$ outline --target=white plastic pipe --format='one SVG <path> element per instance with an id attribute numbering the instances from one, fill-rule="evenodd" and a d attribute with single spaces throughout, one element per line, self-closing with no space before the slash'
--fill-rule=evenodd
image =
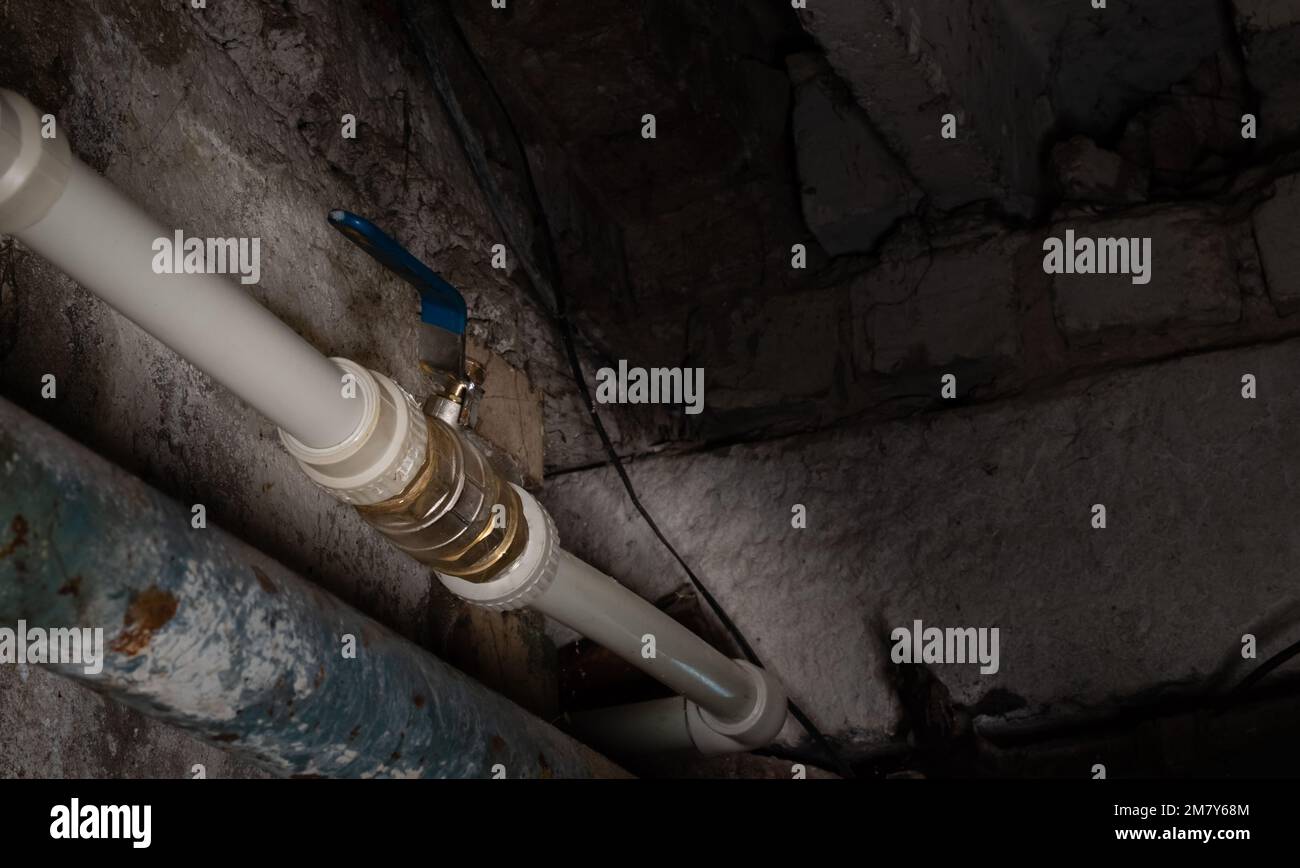
<path id="1" fill-rule="evenodd" d="M 567 714 L 568 728 L 585 742 L 605 752 L 616 754 L 639 753 L 663 753 L 689 750 L 695 746 L 690 733 L 686 700 L 679 696 Z"/>
<path id="2" fill-rule="evenodd" d="M 0 231 L 14 236 L 231 391 L 306 446 L 321 449 L 338 446 L 357 430 L 363 415 L 362 402 L 344 397 L 342 370 L 225 276 L 212 274 L 158 274 L 153 271 L 154 240 L 174 236 L 116 188 L 71 155 L 61 131 L 52 140 L 40 137 L 40 116 L 27 100 L 9 91 L 0 91 Z"/>
<path id="3" fill-rule="evenodd" d="M 742 720 L 755 704 L 755 681 L 743 668 L 656 607 L 590 565 L 561 549 L 555 578 L 545 592 L 530 605 L 647 672 L 658 681 L 724 720 Z"/>
<path id="4" fill-rule="evenodd" d="M 413 399 L 389 381 L 343 360 L 334 364 L 225 277 L 210 274 L 154 273 L 155 240 L 175 236 L 72 155 L 63 137 L 43 138 L 41 118 L 28 100 L 0 88 L 0 233 L 11 234 L 276 423 L 288 448 L 315 479 L 350 503 L 377 503 L 399 493 L 425 460 L 423 418 Z M 518 488 L 529 529 L 527 550 L 499 576 L 481 585 L 444 575 L 440 579 L 461 597 L 496 609 L 531 605 L 610 650 L 682 695 L 675 700 L 610 711 L 610 719 L 625 741 L 654 745 L 679 744 L 684 740 L 677 709 L 685 716 L 685 738 L 705 752 L 743 750 L 769 743 L 787 716 L 784 691 L 772 675 L 743 661 L 731 661 L 682 625 L 609 577 L 560 548 L 552 521 L 530 495 Z M 360 399 L 344 396 L 344 371 L 356 377 Z"/>
<path id="5" fill-rule="evenodd" d="M 576 629 L 575 622 L 592 627 L 587 605 L 605 605 L 612 614 L 595 622 L 620 621 L 619 632 L 639 629 L 664 630 L 662 621 L 670 621 L 678 630 L 664 633 L 673 652 L 664 657 L 673 667 L 665 671 L 654 666 L 651 660 L 630 658 L 603 638 L 591 637 L 684 695 L 567 715 L 571 729 L 590 744 L 615 755 L 675 751 L 692 747 L 706 755 L 743 752 L 767 745 L 778 735 L 787 717 L 786 693 L 772 675 L 744 660 L 729 661 L 655 607 L 633 594 L 639 605 L 631 607 L 624 599 L 612 604 L 607 586 L 623 587 L 570 554 L 560 550 L 559 574 L 566 573 L 565 560 L 572 562 L 567 571 L 574 576 L 600 576 L 561 582 L 560 576 L 533 606 Z M 717 689 L 709 689 L 717 677 L 733 681 L 743 697 L 740 713 L 732 701 L 721 703 Z M 682 666 L 682 656 L 696 656 L 716 672 L 706 677 L 698 668 Z M 552 597 L 556 585 L 573 590 Z M 724 660 L 731 668 L 720 666 Z"/>
<path id="6" fill-rule="evenodd" d="M 743 660 L 731 660 L 662 611 L 595 568 L 561 548 L 553 521 L 534 497 L 516 486 L 529 534 L 525 549 L 514 561 L 489 581 L 478 583 L 439 573 L 439 579 L 457 596 L 487 608 L 509 610 L 530 607 L 579 632 L 680 694 L 672 699 L 572 715 L 571 723 L 585 733 L 600 733 L 591 740 L 619 752 L 643 752 L 691 746 L 707 754 L 747 751 L 770 743 L 779 733 L 787 717 L 786 693 L 777 679 L 770 673 Z"/>

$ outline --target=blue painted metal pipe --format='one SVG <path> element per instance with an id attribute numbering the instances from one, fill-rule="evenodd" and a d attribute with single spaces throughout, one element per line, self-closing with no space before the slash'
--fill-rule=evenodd
<path id="1" fill-rule="evenodd" d="M 181 726 L 282 776 L 491 777 L 499 764 L 508 778 L 616 776 L 625 774 L 607 760 L 221 530 L 191 528 L 190 511 L 9 403 L 0 399 L 0 627 L 104 628 L 103 670 L 93 675 L 75 663 L 49 666 L 151 716 Z M 355 658 L 343 654 L 347 635 L 355 637 Z"/>

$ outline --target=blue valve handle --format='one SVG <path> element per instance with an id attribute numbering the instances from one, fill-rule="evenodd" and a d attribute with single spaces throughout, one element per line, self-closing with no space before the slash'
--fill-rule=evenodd
<path id="1" fill-rule="evenodd" d="M 463 335 L 466 329 L 467 311 L 465 300 L 457 289 L 415 257 L 394 239 L 368 220 L 343 210 L 332 210 L 328 216 L 329 223 L 351 241 L 362 249 L 382 265 L 416 288 L 421 298 L 421 321 L 459 335 Z"/>

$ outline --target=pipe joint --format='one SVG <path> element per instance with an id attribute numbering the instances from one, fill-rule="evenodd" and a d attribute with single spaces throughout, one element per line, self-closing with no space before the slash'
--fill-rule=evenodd
<path id="1" fill-rule="evenodd" d="M 786 694 L 782 685 L 773 675 L 747 661 L 738 659 L 736 663 L 752 681 L 754 686 L 754 702 L 748 714 L 736 721 L 723 720 L 690 700 L 686 701 L 687 728 L 691 741 L 702 754 L 709 755 L 746 752 L 763 747 L 774 741 L 784 725 L 788 711 Z"/>
<path id="2" fill-rule="evenodd" d="M 456 577 L 470 583 L 489 583 L 524 552 L 530 535 L 519 491 L 503 480 L 481 451 L 461 435 L 460 430 L 439 419 L 425 415 L 424 420 L 427 436 L 425 459 L 407 487 L 388 499 L 356 507 L 363 518 L 403 551 L 443 575 Z"/>
<path id="3" fill-rule="evenodd" d="M 415 399 L 390 379 L 346 359 L 334 358 L 333 362 L 341 369 L 340 390 L 362 404 L 361 420 L 351 434 L 338 444 L 323 448 L 309 447 L 282 429 L 279 433 L 283 443 L 309 477 L 340 500 L 359 506 L 383 502 L 402 493 L 426 464 L 428 456 L 428 432 L 424 415 Z"/>
<path id="4" fill-rule="evenodd" d="M 10 90 L 0 88 L 0 234 L 14 234 L 35 224 L 43 219 L 63 193 L 70 175 L 73 158 L 66 138 L 56 132 L 50 139 L 42 135 L 42 121 L 37 109 L 25 98 Z"/>
<path id="5" fill-rule="evenodd" d="M 421 368 L 430 381 L 432 392 L 424 404 L 424 409 L 427 414 L 441 419 L 450 425 L 466 428 L 473 428 L 477 422 L 477 408 L 482 397 L 485 372 L 480 364 L 467 358 L 463 365 L 463 374 L 435 368 L 422 360 Z M 426 341 L 425 334 L 433 330 L 428 328 L 421 328 L 422 351 Z"/>
<path id="6" fill-rule="evenodd" d="M 508 611 L 526 607 L 543 595 L 553 582 L 558 571 L 560 546 L 558 534 L 550 516 L 537 500 L 523 489 L 510 485 L 521 505 L 523 525 L 528 529 L 527 540 L 522 552 L 490 580 L 483 582 L 475 582 L 438 572 L 440 580 L 451 592 L 468 601 L 483 607 L 500 611 Z"/>

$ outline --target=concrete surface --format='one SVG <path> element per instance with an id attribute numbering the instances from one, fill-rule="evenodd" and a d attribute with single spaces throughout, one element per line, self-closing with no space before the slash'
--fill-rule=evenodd
<path id="1" fill-rule="evenodd" d="M 1295 0 L 1232 0 L 1236 24 L 1246 60 L 1247 71 L 1252 84 L 1260 94 L 1261 143 L 1277 148 L 1294 142 L 1295 136 L 1300 133 L 1300 3 Z"/>
<path id="2" fill-rule="evenodd" d="M 804 220 L 823 247 L 832 256 L 856 252 L 870 252 L 898 218 L 914 210 L 921 197 L 920 191 L 868 122 L 864 113 L 819 54 L 794 55 L 787 61 L 795 88 L 791 122 L 800 177 Z"/>
<path id="3" fill-rule="evenodd" d="M 646 459 L 629 468 L 642 500 L 791 693 L 851 757 L 890 751 L 903 720 L 889 631 L 918 619 L 933 627 L 999 627 L 1001 663 L 997 674 L 981 675 L 975 666 L 935 664 L 929 668 L 959 706 L 1017 725 L 1040 725 L 1142 703 L 1158 695 L 1197 692 L 1235 656 L 1242 636 L 1294 597 L 1300 553 L 1291 518 L 1300 508 L 1293 421 L 1300 412 L 1300 342 L 1201 355 L 1085 380 L 1050 398 L 1011 400 L 881 425 L 862 425 L 690 455 Z M 543 496 L 567 547 L 651 599 L 667 594 L 685 578 L 635 514 L 610 470 L 589 470 L 553 477 Z M 1300 637 L 1300 622 L 1291 617 L 1260 641 L 1260 660 Z M 1241 376 L 1258 377 L 1259 398 L 1243 400 Z M 791 527 L 793 505 L 807 508 L 807 529 Z M 1092 528 L 1092 507 L 1107 506 L 1107 528 Z M 791 747 L 803 736 L 792 724 L 782 738 Z"/>

